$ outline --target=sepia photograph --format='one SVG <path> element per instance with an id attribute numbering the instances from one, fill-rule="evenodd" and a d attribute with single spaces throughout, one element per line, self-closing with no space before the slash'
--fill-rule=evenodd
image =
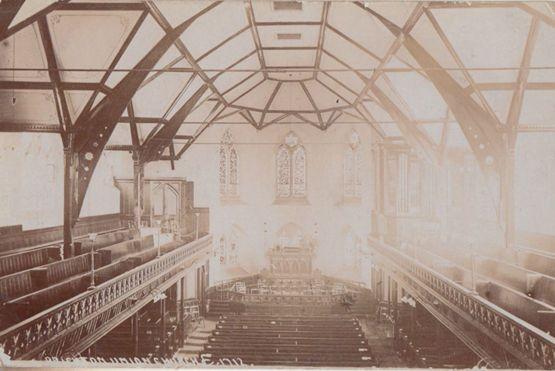
<path id="1" fill-rule="evenodd" d="M 0 0 L 0 368 L 78 369 L 291 368 L 304 369 L 488 369 L 555 370 L 555 1 L 141 0 Z"/>

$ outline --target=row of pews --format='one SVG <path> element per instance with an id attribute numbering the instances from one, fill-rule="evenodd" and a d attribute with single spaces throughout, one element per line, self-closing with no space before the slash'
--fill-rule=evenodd
<path id="1" fill-rule="evenodd" d="M 0 227 L 0 256 L 7 254 L 11 254 L 16 249 L 20 251 L 28 249 L 33 250 L 42 245 L 50 245 L 62 243 L 63 237 L 63 227 L 61 226 L 24 230 L 21 225 L 14 225 Z M 73 229 L 74 236 L 76 241 L 83 240 L 90 233 L 96 233 L 119 229 L 124 229 L 128 227 L 126 221 L 122 218 L 122 214 L 117 213 L 94 216 L 82 217 L 77 221 Z"/>
<path id="2" fill-rule="evenodd" d="M 422 263 L 433 268 L 445 276 L 472 290 L 474 278 L 475 288 L 480 296 L 545 332 L 555 333 L 555 247 L 551 250 L 546 248 L 540 249 L 523 246 L 510 250 L 505 248 L 483 247 L 473 249 L 461 244 L 453 243 L 448 246 L 443 246 L 437 242 L 429 241 L 416 246 L 412 245 L 404 248 Z M 473 279 L 473 270 L 475 274 Z"/>
<path id="3" fill-rule="evenodd" d="M 221 315 L 216 327 L 200 355 L 204 358 L 216 363 L 226 359 L 231 360 L 240 359 L 243 364 L 273 366 L 299 366 L 330 367 L 334 366 L 349 367 L 370 367 L 376 365 L 371 350 L 357 319 L 347 315 L 309 316 L 281 315 Z"/>
<path id="4" fill-rule="evenodd" d="M 91 284 L 92 243 L 84 241 L 80 244 L 76 244 L 75 256 L 61 260 L 60 247 L 46 246 L 37 248 L 30 251 L 16 252 L 9 255 L 0 256 L 0 265 L 9 266 L 0 277 L 0 330 L 5 329 L 21 321 L 75 296 L 87 290 Z M 101 233 L 94 242 L 94 284 L 98 285 L 155 258 L 159 252 L 152 235 L 133 238 L 128 230 L 118 230 Z M 162 254 L 172 251 L 179 246 L 180 242 L 174 241 L 161 245 L 160 250 Z"/>
<path id="5" fill-rule="evenodd" d="M 30 251 L 18 252 L 0 257 L 0 287 L 5 298 L 11 298 L 20 295 L 29 289 L 28 285 L 33 286 L 33 283 L 39 286 L 59 281 L 71 271 L 77 273 L 86 266 L 90 269 L 90 251 L 92 247 L 92 240 L 86 244 L 82 244 L 81 249 L 77 249 L 75 256 L 67 259 L 62 259 L 61 246 L 46 246 Z M 128 244 L 130 238 L 128 230 L 120 230 L 104 233 L 98 236 L 94 246 L 95 252 L 108 251 L 107 247 L 116 245 L 121 246 Z M 20 286 L 13 284 L 17 282 L 23 283 Z M 101 259 L 96 259 L 97 265 Z"/>

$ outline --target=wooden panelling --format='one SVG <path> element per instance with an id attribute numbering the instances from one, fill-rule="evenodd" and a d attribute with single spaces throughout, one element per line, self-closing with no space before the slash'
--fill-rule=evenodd
<path id="1" fill-rule="evenodd" d="M 0 253 L 19 248 L 45 244 L 57 241 L 61 241 L 63 237 L 63 226 L 57 226 L 55 227 L 45 228 L 21 231 L 20 233 L 14 233 L 7 235 L 0 240 Z M 83 236 L 93 232 L 96 233 L 104 231 L 111 230 L 123 227 L 121 214 L 111 214 L 81 218 L 77 223 L 74 229 L 74 236 Z"/>
<path id="2" fill-rule="evenodd" d="M 17 254 L 11 255 L 4 257 L 0 257 L 0 277 L 37 266 L 39 266 L 48 263 L 48 251 L 45 247 L 44 249 L 30 251 Z"/>
<path id="3" fill-rule="evenodd" d="M 555 253 L 555 236 L 546 234 L 538 233 L 523 231 L 517 231 L 516 237 L 516 241 L 518 245 L 522 245 L 528 247 L 540 250 L 553 254 Z"/>
<path id="4" fill-rule="evenodd" d="M 60 247 L 55 245 L 38 248 L 36 250 L 26 251 L 0 257 L 0 277 L 35 267 L 41 266 L 61 259 L 60 252 Z M 121 242 L 129 239 L 129 231 L 125 230 L 121 230 L 98 235 L 94 243 L 95 250 Z M 87 238 L 82 238 L 75 241 L 81 243 L 81 250 L 80 254 L 84 254 L 89 253 L 93 243 Z"/>
<path id="5" fill-rule="evenodd" d="M 6 226 L 0 227 L 0 236 L 11 235 L 9 234 L 20 233 L 22 230 L 22 225 L 12 225 L 10 226 Z"/>
<path id="6" fill-rule="evenodd" d="M 33 287 L 32 284 L 31 271 L 29 270 L 27 271 L 21 272 L 9 275 L 1 278 L 0 281 L 0 290 L 1 296 L 0 301 L 4 302 L 12 298 L 22 295 L 31 291 Z"/>

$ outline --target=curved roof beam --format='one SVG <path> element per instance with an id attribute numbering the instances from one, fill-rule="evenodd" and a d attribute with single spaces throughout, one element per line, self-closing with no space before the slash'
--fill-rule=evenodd
<path id="1" fill-rule="evenodd" d="M 140 162 L 143 163 L 157 161 L 160 159 L 165 148 L 171 144 L 174 137 L 177 133 L 181 125 L 207 90 L 208 86 L 204 84 L 191 96 L 173 116 L 169 119 L 167 124 L 162 127 L 157 133 L 144 143 L 140 152 Z"/>
<path id="2" fill-rule="evenodd" d="M 186 60 L 209 88 L 225 106 L 229 106 L 227 102 L 204 71 L 198 64 L 190 52 L 181 39 L 178 38 L 173 42 L 179 52 L 183 55 Z M 151 15 L 162 28 L 166 32 L 170 32 L 172 28 L 169 22 L 156 5 L 154 1 L 148 0 L 145 3 Z M 218 1 L 211 4 L 204 9 L 199 16 L 203 15 L 222 3 L 222 1 Z"/>
<path id="3" fill-rule="evenodd" d="M 15 17 L 17 13 L 21 8 L 23 6 L 24 0 L 5 0 L 0 2 L 0 36 L 4 34 Z"/>
<path id="4" fill-rule="evenodd" d="M 390 46 L 385 55 L 369 79 L 366 79 L 366 84 L 354 104 L 356 106 L 364 99 L 368 92 L 382 73 L 383 68 L 388 64 L 391 59 L 403 44 L 403 37 L 400 33 Z M 406 21 L 402 29 L 404 33 L 410 33 L 422 15 L 427 4 L 428 3 L 418 3 Z M 362 4 L 355 2 L 355 4 L 366 11 L 371 11 Z"/>
<path id="5" fill-rule="evenodd" d="M 446 35 L 434 16 L 427 8 L 425 13 L 431 24 L 435 30 L 444 45 L 447 49 L 457 65 L 460 69 L 465 78 L 468 82 L 472 92 L 476 94 L 482 104 L 491 116 L 497 120 L 497 126 L 500 128 L 501 124 L 489 104 L 480 90 L 478 89 L 474 80 L 468 71 L 465 67 L 461 59 L 453 46 L 449 41 Z"/>
<path id="6" fill-rule="evenodd" d="M 436 146 L 434 144 L 425 134 L 418 129 L 413 120 L 412 120 L 380 89 L 376 85 L 372 85 L 371 91 L 374 95 L 381 103 L 384 108 L 388 113 L 397 123 L 398 127 L 408 144 L 421 151 L 428 160 L 436 164 L 439 164 L 439 157 Z"/>
<path id="7" fill-rule="evenodd" d="M 167 33 L 136 65 L 114 88 L 111 92 L 102 99 L 95 108 L 89 111 L 82 111 L 76 121 L 72 131 L 74 132 L 73 149 L 77 156 L 78 161 L 77 172 L 78 177 L 77 188 L 77 198 L 75 203 L 72 224 L 79 215 L 92 175 L 102 152 L 123 112 L 126 108 L 137 90 L 148 74 L 150 69 L 154 66 L 171 46 L 197 17 L 192 17 Z"/>
<path id="8" fill-rule="evenodd" d="M 116 11 L 120 10 L 129 11 L 140 11 L 145 10 L 145 5 L 141 3 L 117 3 L 113 2 L 101 3 L 70 3 L 69 0 L 58 0 L 13 26 L 8 28 L 4 33 L 0 33 L 0 42 L 11 36 L 17 32 L 39 20 L 41 18 L 56 10 L 73 11 L 93 11 L 97 10 Z M 31 3 L 37 0 L 30 0 Z"/>
<path id="9" fill-rule="evenodd" d="M 497 121 L 465 92 L 464 88 L 460 86 L 438 62 L 410 35 L 410 31 L 400 28 L 387 19 L 371 9 L 362 7 L 385 25 L 388 29 L 406 48 L 412 56 L 426 73 L 451 110 L 477 159 L 483 172 L 488 173 L 493 169 L 500 171 L 504 164 L 505 144 L 500 134 L 496 129 Z"/>
<path id="10" fill-rule="evenodd" d="M 179 160 L 186 151 L 198 138 L 218 117 L 227 107 L 221 102 L 217 102 L 205 119 L 203 124 L 199 126 L 194 134 L 189 138 L 187 142 L 176 155 L 176 160 Z"/>

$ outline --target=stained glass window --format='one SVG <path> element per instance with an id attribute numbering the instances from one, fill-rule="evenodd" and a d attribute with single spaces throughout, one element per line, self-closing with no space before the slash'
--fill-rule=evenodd
<path id="1" fill-rule="evenodd" d="M 289 197 L 291 193 L 291 159 L 289 149 L 283 144 L 278 151 L 277 158 L 277 191 L 279 197 Z"/>
<path id="2" fill-rule="evenodd" d="M 224 146 L 220 146 L 219 155 L 220 156 L 219 163 L 219 174 L 220 194 L 224 196 L 227 192 L 227 154 L 226 150 Z"/>
<path id="3" fill-rule="evenodd" d="M 237 167 L 238 163 L 238 157 L 235 148 L 231 147 L 229 153 L 229 173 L 228 194 L 233 195 L 237 195 L 238 175 L 238 171 Z"/>
<path id="4" fill-rule="evenodd" d="M 304 147 L 300 146 L 297 146 L 293 153 L 293 196 L 298 197 L 305 196 L 306 190 L 306 157 Z"/>
<path id="5" fill-rule="evenodd" d="M 219 172 L 220 194 L 223 196 L 236 196 L 239 182 L 238 177 L 238 155 L 233 143 L 233 139 L 229 130 L 226 130 L 222 137 L 219 152 Z"/>
<path id="6" fill-rule="evenodd" d="M 306 153 L 304 147 L 299 144 L 299 140 L 295 133 L 291 132 L 285 137 L 285 143 L 279 147 L 276 157 L 277 167 L 277 194 L 279 198 L 298 197 L 304 197 L 306 194 Z"/>

